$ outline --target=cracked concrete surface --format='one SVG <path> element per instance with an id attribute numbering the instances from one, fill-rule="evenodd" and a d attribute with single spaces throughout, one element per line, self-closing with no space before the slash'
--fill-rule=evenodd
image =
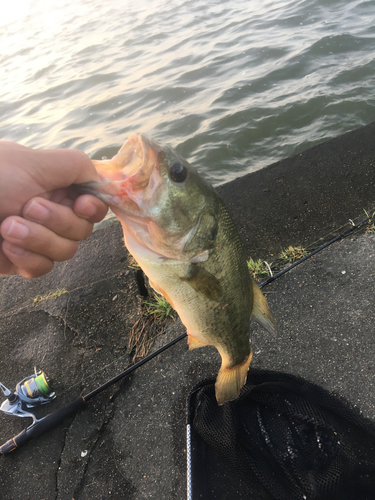
<path id="1" fill-rule="evenodd" d="M 183 340 L 92 400 L 86 408 L 60 426 L 0 460 L 0 500 L 28 500 L 181 499 L 186 496 L 185 453 L 185 420 L 186 398 L 195 383 L 216 375 L 220 361 L 215 349 L 205 348 L 189 352 Z M 120 226 L 116 224 L 97 232 L 81 244 L 76 256 L 70 262 L 58 264 L 46 277 L 28 280 L 15 276 L 0 278 L 0 342 L 1 348 L 0 381 L 10 388 L 37 369 L 43 369 L 52 380 L 57 396 L 53 402 L 37 411 L 40 417 L 70 403 L 80 394 L 86 394 L 123 370 L 131 362 L 127 346 L 132 327 L 140 316 L 140 301 L 133 273 L 127 266 L 127 253 L 123 247 Z M 275 369 L 300 375 L 342 395 L 361 408 L 366 417 L 375 418 L 374 384 L 375 380 L 373 323 L 375 319 L 373 307 L 375 267 L 374 235 L 357 234 L 330 247 L 264 289 L 278 326 L 278 335 L 271 337 L 253 323 L 251 337 L 254 350 L 253 366 Z M 220 187 L 219 191 L 230 207 L 244 243 L 246 256 L 256 258 L 270 256 L 289 244 L 311 243 L 375 206 L 374 123 L 265 169 Z M 30 421 L 0 414 L 0 443 L 4 442 L 24 429 Z M 154 345 L 154 350 L 185 331 L 177 320 Z M 35 304 L 33 298 L 53 292 L 58 288 L 70 292 Z"/>
<path id="2" fill-rule="evenodd" d="M 1 381 L 12 390 L 18 381 L 34 372 L 34 367 L 44 370 L 52 379 L 52 384 L 58 396 L 52 403 L 38 410 L 38 414 L 44 415 L 69 403 L 79 395 L 87 393 L 122 371 L 129 363 L 129 354 L 126 349 L 129 333 L 140 313 L 138 296 L 134 291 L 136 287 L 132 273 L 126 266 L 126 253 L 122 246 L 120 229 L 116 224 L 107 233 L 106 240 L 108 247 L 101 266 L 96 265 L 96 245 L 103 235 L 98 233 L 82 244 L 72 267 L 60 264 L 46 277 L 30 281 L 17 277 L 4 277 L 0 280 L 1 296 L 0 328 L 2 350 Z M 24 463 L 21 457 L 22 475 L 29 486 L 20 481 L 12 460 L 21 460 L 15 456 L 1 466 L 1 487 L 0 498 L 67 498 L 71 499 L 80 491 L 90 454 L 108 420 L 111 416 L 109 399 L 120 389 L 118 385 L 106 391 L 105 396 L 98 396 L 90 405 L 90 411 L 81 413 L 61 428 L 39 439 Z M 1 424 L 0 433 L 2 442 L 17 434 L 30 422 L 0 414 Z M 55 299 L 44 300 L 35 304 L 33 299 L 38 295 L 43 296 L 59 288 L 69 292 Z M 87 255 L 88 248 L 94 257 L 82 272 L 82 261 Z M 37 466 L 40 476 L 33 470 Z M 80 456 L 86 449 L 87 455 Z"/>

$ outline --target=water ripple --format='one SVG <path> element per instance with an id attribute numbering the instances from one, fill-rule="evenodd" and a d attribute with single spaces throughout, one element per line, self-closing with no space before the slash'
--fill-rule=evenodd
<path id="1" fill-rule="evenodd" d="M 16 7 L 21 0 L 14 0 L 13 18 L 0 20 L 1 64 L 4 76 L 0 90 L 1 137 L 37 147 L 79 147 L 91 154 L 108 156 L 119 147 L 131 131 L 138 130 L 176 147 L 216 184 L 259 168 L 375 119 L 374 1 L 350 0 L 279 0 L 220 2 L 212 0 L 131 1 L 111 2 L 62 0 L 57 4 L 42 0 Z"/>

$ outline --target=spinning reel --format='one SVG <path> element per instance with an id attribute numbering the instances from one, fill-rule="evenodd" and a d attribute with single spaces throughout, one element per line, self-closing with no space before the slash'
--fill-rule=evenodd
<path id="1" fill-rule="evenodd" d="M 0 387 L 4 395 L 7 399 L 0 405 L 0 410 L 7 414 L 19 417 L 30 417 L 33 421 L 28 428 L 29 429 L 42 420 L 37 418 L 31 410 L 40 406 L 48 403 L 55 398 L 55 392 L 52 391 L 48 383 L 48 380 L 44 372 L 40 371 L 32 375 L 25 378 L 16 385 L 16 389 L 13 392 L 7 388 L 0 382 Z"/>

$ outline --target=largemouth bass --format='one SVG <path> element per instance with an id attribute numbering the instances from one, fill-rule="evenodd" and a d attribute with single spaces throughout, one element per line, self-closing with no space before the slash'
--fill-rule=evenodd
<path id="1" fill-rule="evenodd" d="M 132 134 L 113 159 L 94 162 L 102 182 L 80 185 L 80 191 L 94 194 L 109 205 L 122 224 L 126 247 L 148 277 L 151 285 L 157 292 L 165 297 L 177 312 L 187 329 L 189 349 L 208 345 L 215 346 L 223 359 L 216 381 L 215 390 L 218 405 L 236 398 L 245 382 L 252 355 L 249 338 L 250 315 L 271 333 L 275 331 L 274 322 L 265 298 L 250 275 L 237 231 L 225 205 L 212 186 L 199 175 L 196 169 L 169 147 L 160 145 L 140 135 Z"/>

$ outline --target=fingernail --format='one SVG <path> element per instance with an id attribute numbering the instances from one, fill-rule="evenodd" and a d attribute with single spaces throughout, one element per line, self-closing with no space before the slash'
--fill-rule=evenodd
<path id="1" fill-rule="evenodd" d="M 47 208 L 38 202 L 34 200 L 32 200 L 29 205 L 28 205 L 24 211 L 24 215 L 28 218 L 33 220 L 36 222 L 44 222 L 48 217 L 50 212 Z"/>
<path id="2" fill-rule="evenodd" d="M 29 228 L 25 225 L 17 221 L 13 220 L 12 221 L 8 229 L 5 233 L 6 236 L 9 236 L 18 239 L 22 239 L 26 238 L 29 232 Z"/>
<path id="3" fill-rule="evenodd" d="M 26 250 L 22 248 L 12 244 L 6 241 L 4 241 L 3 244 L 3 248 L 7 249 L 10 252 L 16 255 L 20 255 L 24 254 Z"/>
<path id="4" fill-rule="evenodd" d="M 84 217 L 90 217 L 94 216 L 97 210 L 97 208 L 92 202 L 88 201 L 84 204 L 84 205 L 80 207 L 80 209 L 77 214 L 78 215 L 80 215 Z"/>

